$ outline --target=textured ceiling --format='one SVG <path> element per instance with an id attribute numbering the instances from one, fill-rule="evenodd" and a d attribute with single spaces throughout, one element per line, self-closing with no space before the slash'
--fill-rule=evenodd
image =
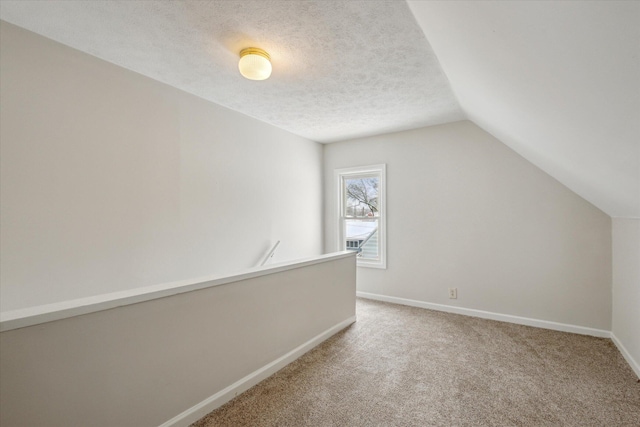
<path id="1" fill-rule="evenodd" d="M 315 141 L 325 142 L 455 121 L 464 118 L 435 55 L 405 1 L 132 1 L 1 1 L 0 17 L 4 20 L 114 63 Z M 251 46 L 261 47 L 271 54 L 273 66 L 272 78 L 263 82 L 250 81 L 241 77 L 237 68 L 239 50 Z"/>
<path id="2" fill-rule="evenodd" d="M 608 214 L 615 217 L 640 217 L 640 2 L 452 1 L 381 1 L 9 1 L 0 1 L 0 18 L 40 34 L 308 138 L 326 142 L 425 126 L 468 118 Z M 238 51 L 247 46 L 260 46 L 272 54 L 274 73 L 265 83 L 242 79 L 237 70 Z"/>
<path id="3" fill-rule="evenodd" d="M 608 214 L 615 217 L 640 217 L 640 2 L 591 1 L 573 2 L 549 2 L 409 1 L 409 5 L 443 66 L 463 110 L 468 118 Z"/>

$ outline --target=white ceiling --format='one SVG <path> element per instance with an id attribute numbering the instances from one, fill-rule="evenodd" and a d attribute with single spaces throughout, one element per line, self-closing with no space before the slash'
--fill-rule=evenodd
<path id="1" fill-rule="evenodd" d="M 230 1 L 1 1 L 0 15 L 2 19 L 55 40 L 315 141 L 326 142 L 460 120 L 464 117 L 453 95 L 448 81 L 418 24 L 404 1 Z M 241 49 L 254 46 L 265 49 L 272 57 L 273 71 L 271 78 L 263 82 L 248 81 L 240 76 L 237 66 Z"/>
<path id="2" fill-rule="evenodd" d="M 561 2 L 520 1 L 516 2 L 409 1 L 409 5 L 435 51 L 468 118 L 605 212 L 614 217 L 640 217 L 640 2 L 587 1 Z"/>
<path id="3" fill-rule="evenodd" d="M 436 1 L 358 1 L 10 1 L 0 1 L 1 19 L 313 140 L 327 142 L 454 121 L 468 118 L 611 216 L 640 218 L 640 2 Z M 244 80 L 237 71 L 238 51 L 247 46 L 260 46 L 271 53 L 274 69 L 272 77 L 263 83 Z"/>

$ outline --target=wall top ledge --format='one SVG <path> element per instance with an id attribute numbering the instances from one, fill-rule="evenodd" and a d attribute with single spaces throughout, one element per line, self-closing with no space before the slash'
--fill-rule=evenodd
<path id="1" fill-rule="evenodd" d="M 351 251 L 341 251 L 309 258 L 295 260 L 249 269 L 239 273 L 223 276 L 207 276 L 194 279 L 189 279 L 162 284 L 77 299 L 4 312 L 0 313 L 0 332 L 26 327 L 49 322 L 152 300 L 179 294 L 232 283 L 262 276 L 350 257 L 355 257 L 356 253 Z"/>

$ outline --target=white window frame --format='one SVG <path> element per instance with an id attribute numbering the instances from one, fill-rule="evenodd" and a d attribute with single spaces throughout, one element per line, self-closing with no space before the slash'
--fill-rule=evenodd
<path id="1" fill-rule="evenodd" d="M 345 224 L 347 218 L 343 215 L 345 211 L 346 195 L 344 189 L 344 180 L 366 175 L 374 175 L 379 177 L 378 191 L 379 203 L 378 210 L 379 214 L 378 223 L 378 232 L 379 260 L 374 260 L 357 258 L 357 266 L 362 267 L 387 269 L 386 252 L 386 164 L 374 165 L 337 169 L 334 172 L 337 203 L 337 229 L 338 227 L 337 251 L 346 251 Z"/>

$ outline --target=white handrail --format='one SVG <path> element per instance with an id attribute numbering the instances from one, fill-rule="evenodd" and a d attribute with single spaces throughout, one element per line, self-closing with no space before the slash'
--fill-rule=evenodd
<path id="1" fill-rule="evenodd" d="M 267 262 L 269 259 L 273 257 L 277 248 L 280 243 L 279 239 L 266 256 L 260 264 L 259 266 L 264 266 Z"/>

